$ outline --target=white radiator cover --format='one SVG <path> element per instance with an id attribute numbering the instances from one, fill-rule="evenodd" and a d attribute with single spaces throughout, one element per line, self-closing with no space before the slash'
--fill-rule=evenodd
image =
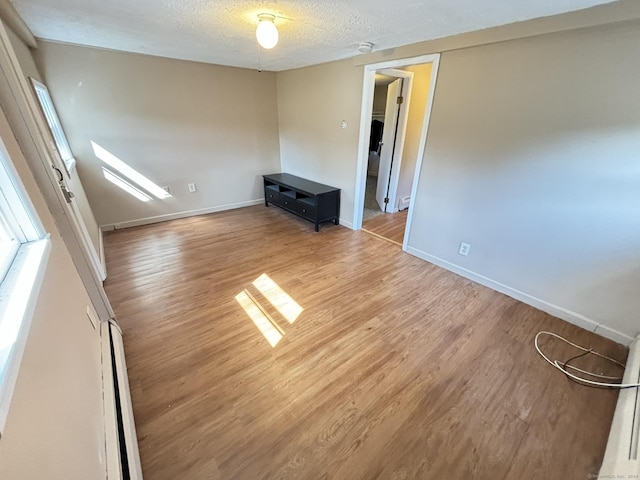
<path id="1" fill-rule="evenodd" d="M 398 210 L 403 210 L 409 208 L 410 202 L 410 196 L 402 196 L 398 201 Z"/>
<path id="2" fill-rule="evenodd" d="M 124 447 L 127 452 L 127 462 L 130 480 L 143 480 L 136 434 L 126 366 L 121 331 L 108 322 L 101 322 L 104 411 L 107 466 L 107 480 L 123 480 L 122 469 L 123 460 L 120 454 L 121 442 L 124 442 Z M 118 431 L 118 413 L 116 405 L 116 392 L 113 381 L 117 377 L 124 438 L 120 438 Z M 113 359 L 111 352 L 111 340 L 113 340 Z M 115 362 L 116 372 L 112 370 Z"/>
<path id="3" fill-rule="evenodd" d="M 599 477 L 604 478 L 637 478 L 640 473 L 640 454 L 638 445 L 640 429 L 640 388 L 631 388 L 620 390 L 619 396 Z M 623 383 L 629 384 L 640 383 L 640 336 L 631 345 L 623 379 Z"/>

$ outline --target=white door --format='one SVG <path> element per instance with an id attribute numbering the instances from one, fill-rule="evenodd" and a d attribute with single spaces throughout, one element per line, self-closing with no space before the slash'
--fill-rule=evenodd
<path id="1" fill-rule="evenodd" d="M 106 275 L 100 257 L 92 241 L 85 222 L 73 194 L 68 185 L 68 179 L 77 174 L 71 163 L 68 167 L 67 162 L 76 163 L 61 125 L 47 87 L 39 81 L 30 78 L 32 84 L 51 134 L 48 138 L 52 155 L 51 167 L 55 172 L 55 177 L 64 196 L 67 212 L 71 221 L 78 232 L 83 246 L 88 253 L 91 265 L 96 276 L 105 281 Z M 42 132 L 43 136 L 47 138 L 46 132 Z"/>
<path id="2" fill-rule="evenodd" d="M 96 277 L 103 281 L 106 279 L 106 273 L 101 262 L 100 256 L 94 246 L 79 208 L 77 204 L 74 200 L 75 196 L 68 184 L 68 178 L 73 174 L 77 175 L 77 172 L 69 173 L 65 170 L 64 164 L 57 149 L 56 145 L 52 143 L 50 146 L 53 154 L 51 167 L 65 201 L 68 217 L 74 228 L 78 233 L 78 237 L 84 250 L 87 252 L 89 263 Z"/>
<path id="3" fill-rule="evenodd" d="M 4 25 L 0 21 L 0 76 L 6 81 L 0 82 L 0 100 L 7 109 L 8 119 L 16 125 L 15 135 L 24 153 L 34 176 L 63 237 L 76 267 L 91 298 L 94 307 L 100 319 L 105 321 L 115 316 L 103 287 L 102 282 L 104 275 L 97 253 L 92 246 L 83 222 L 68 187 L 63 164 L 55 145 L 49 143 L 51 134 L 38 102 L 17 58 Z"/>
<path id="4" fill-rule="evenodd" d="M 385 202 L 388 198 L 389 182 L 393 165 L 396 136 L 397 131 L 400 105 L 397 98 L 401 96 L 403 83 L 403 79 L 400 78 L 388 85 L 385 113 L 384 127 L 381 148 L 378 175 L 377 179 L 376 200 L 379 206 L 382 211 L 387 211 L 388 200 Z"/>

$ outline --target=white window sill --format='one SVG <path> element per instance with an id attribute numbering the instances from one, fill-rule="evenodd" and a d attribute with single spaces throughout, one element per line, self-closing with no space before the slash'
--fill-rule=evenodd
<path id="1" fill-rule="evenodd" d="M 31 321 L 46 268 L 51 246 L 51 242 L 48 235 L 44 239 L 24 244 L 20 248 L 13 263 L 4 279 L 0 285 L 0 438 L 5 426 Z"/>

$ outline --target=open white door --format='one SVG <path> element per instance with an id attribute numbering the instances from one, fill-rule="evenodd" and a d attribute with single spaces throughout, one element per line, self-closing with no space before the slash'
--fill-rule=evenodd
<path id="1" fill-rule="evenodd" d="M 377 181 L 376 200 L 381 210 L 385 212 L 389 201 L 388 197 L 390 178 L 393 163 L 399 115 L 401 105 L 398 100 L 401 96 L 403 82 L 403 78 L 399 78 L 388 85 L 385 113 L 384 127 L 381 146 L 379 166 Z"/>
<path id="2" fill-rule="evenodd" d="M 0 21 L 0 76 L 4 77 L 0 90 L 0 101 L 6 109 L 9 120 L 15 124 L 15 135 L 23 151 L 38 185 L 55 219 L 75 265 L 91 298 L 93 305 L 100 320 L 106 321 L 114 317 L 114 313 L 108 300 L 102 284 L 104 273 L 95 251 L 91 246 L 82 223 L 78 222 L 77 207 L 71 201 L 72 195 L 69 191 L 64 174 L 64 166 L 55 145 L 49 143 L 51 133 L 29 82 L 24 75 L 4 25 Z"/>
<path id="3" fill-rule="evenodd" d="M 31 82 L 43 113 L 51 135 L 47 138 L 47 132 L 42 128 L 41 132 L 44 137 L 49 139 L 52 154 L 51 159 L 51 167 L 54 171 L 60 189 L 65 199 L 67 212 L 69 217 L 78 233 L 83 246 L 87 251 L 91 266 L 97 277 L 104 281 L 106 276 L 100 257 L 92 241 L 85 222 L 73 194 L 68 185 L 67 180 L 73 174 L 77 174 L 71 165 L 67 165 L 67 158 L 75 162 L 47 87 L 36 79 L 30 78 Z M 63 159 L 62 149 L 65 153 Z"/>

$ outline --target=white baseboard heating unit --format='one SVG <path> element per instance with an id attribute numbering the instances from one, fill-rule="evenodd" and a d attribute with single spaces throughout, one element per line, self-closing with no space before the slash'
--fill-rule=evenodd
<path id="1" fill-rule="evenodd" d="M 410 207 L 410 196 L 402 196 L 398 201 L 398 210 L 404 210 Z"/>
<path id="2" fill-rule="evenodd" d="M 639 449 L 640 431 L 640 388 L 636 387 L 620 390 L 617 404 L 601 469 L 598 478 L 637 478 L 640 473 L 640 453 Z M 631 344 L 622 384 L 636 384 L 640 382 L 640 336 Z"/>
<path id="3" fill-rule="evenodd" d="M 143 480 L 133 413 L 121 331 L 118 327 L 108 322 L 102 322 L 101 326 L 105 429 L 107 468 L 107 480 Z"/>

